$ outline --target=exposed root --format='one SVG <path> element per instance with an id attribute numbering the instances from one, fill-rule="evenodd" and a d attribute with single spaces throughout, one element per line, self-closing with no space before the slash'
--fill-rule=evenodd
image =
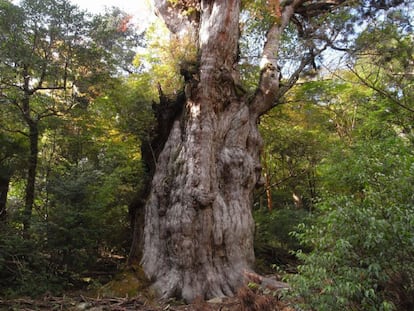
<path id="1" fill-rule="evenodd" d="M 246 282 L 247 283 L 251 282 L 256 284 L 260 286 L 263 289 L 267 289 L 272 291 L 276 291 L 290 288 L 289 284 L 277 280 L 276 278 L 272 277 L 266 277 L 250 271 L 246 271 L 245 270 L 244 275 Z"/>

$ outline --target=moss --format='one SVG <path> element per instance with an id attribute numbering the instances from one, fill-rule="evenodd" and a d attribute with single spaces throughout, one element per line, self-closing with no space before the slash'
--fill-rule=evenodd
<path id="1" fill-rule="evenodd" d="M 150 287 L 150 281 L 146 277 L 142 267 L 138 266 L 131 266 L 122 271 L 115 276 L 113 280 L 101 287 L 98 292 L 99 296 L 110 297 L 134 297 L 138 295 L 141 295 L 151 300 L 156 296 L 153 291 Z"/>

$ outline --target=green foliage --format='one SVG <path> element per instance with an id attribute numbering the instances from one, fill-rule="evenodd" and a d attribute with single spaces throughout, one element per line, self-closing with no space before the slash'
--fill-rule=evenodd
<path id="1" fill-rule="evenodd" d="M 139 73 L 141 74 L 131 75 L 126 79 L 122 80 L 120 84 L 115 88 L 111 89 L 105 97 L 99 99 L 100 106 L 105 107 L 108 115 L 104 118 L 113 118 L 113 122 L 117 124 L 120 132 L 130 135 L 141 140 L 148 139 L 148 135 L 154 123 L 154 117 L 151 103 L 155 96 L 154 89 L 151 84 L 154 83 L 150 73 Z"/>
<path id="2" fill-rule="evenodd" d="M 399 11 L 395 10 L 393 15 L 370 25 L 357 40 L 357 46 L 361 51 L 354 67 L 348 72 L 340 73 L 343 80 L 319 81 L 304 84 L 298 90 L 301 97 L 326 109 L 340 139 L 317 167 L 320 189 L 320 196 L 313 225 L 300 225 L 295 235 L 310 252 L 298 251 L 297 256 L 303 263 L 298 269 L 298 274 L 289 278 L 295 293 L 303 302 L 302 308 L 313 310 L 412 310 L 414 291 L 414 238 L 412 230 L 414 222 L 413 188 L 414 156 L 412 150 L 412 75 L 406 73 L 412 71 L 412 66 L 407 61 L 412 53 L 410 38 L 407 34 L 402 15 L 402 23 L 392 20 Z M 386 39 L 377 41 L 378 35 Z"/>
<path id="3" fill-rule="evenodd" d="M 0 296 L 3 297 L 32 296 L 36 296 L 48 292 L 52 294 L 58 294 L 68 285 L 62 278 L 57 275 L 55 270 L 50 266 L 50 262 L 47 253 L 42 252 L 42 246 L 41 241 L 23 239 L 19 231 L 7 225 L 1 227 L 0 232 Z"/>
<path id="4" fill-rule="evenodd" d="M 132 64 L 135 57 L 137 47 L 144 46 L 143 33 L 137 33 L 137 29 L 131 21 L 132 16 L 115 7 L 110 10 L 108 8 L 104 14 L 94 16 L 91 22 L 90 36 L 93 40 L 93 44 L 95 48 L 100 50 L 105 57 L 108 63 L 120 71 L 131 73 L 138 72 L 141 68 Z"/>
<path id="5" fill-rule="evenodd" d="M 312 202 L 316 199 L 317 165 L 327 154 L 331 145 L 336 141 L 333 134 L 332 126 L 329 121 L 330 115 L 323 107 L 310 103 L 299 101 L 303 96 L 298 92 L 297 96 L 299 100 L 297 104 L 281 106 L 262 118 L 260 128 L 265 144 L 263 155 L 264 168 L 267 172 L 273 199 L 273 208 L 283 208 L 287 206 L 293 206 L 294 202 L 292 198 L 294 194 L 300 196 L 304 208 L 312 209 Z"/>
<path id="6" fill-rule="evenodd" d="M 414 96 L 414 77 L 413 73 L 414 67 L 412 60 L 414 56 L 413 39 L 410 22 L 412 18 L 408 12 L 403 9 L 401 10 L 395 10 L 385 16 L 379 21 L 369 26 L 358 38 L 356 46 L 360 51 L 356 55 L 358 56 L 353 71 L 354 75 L 358 78 L 359 83 L 370 88 L 374 95 L 377 118 L 375 119 L 393 126 L 394 130 L 398 131 L 413 142 L 414 140 L 413 120 L 414 110 L 413 102 Z M 374 40 L 380 36 L 383 40 Z"/>
<path id="7" fill-rule="evenodd" d="M 132 139 L 126 140 L 118 140 L 119 135 L 111 136 L 113 140 L 111 144 L 95 140 L 94 145 L 84 145 L 81 149 L 73 146 L 83 142 L 68 136 L 69 132 L 65 136 L 59 134 L 59 144 L 63 153 L 67 151 L 73 155 L 65 155 L 66 160 L 58 165 L 47 166 L 43 162 L 39 172 L 47 178 L 44 187 L 37 197 L 39 213 L 34 215 L 32 229 L 32 237 L 29 241 L 21 238 L 19 213 L 15 211 L 11 212 L 9 222 L 10 229 L 2 241 L 0 253 L 4 255 L 3 261 L 8 263 L 0 267 L 0 273 L 7 283 L 0 283 L 0 291 L 6 295 L 37 295 L 48 291 L 56 293 L 62 290 L 85 285 L 82 280 L 91 271 L 99 270 L 100 262 L 110 259 L 113 254 L 125 256 L 128 251 L 131 235 L 128 214 L 128 205 L 139 186 L 141 170 L 139 161 L 130 146 L 138 143 Z M 52 163 L 63 158 L 57 150 L 51 152 L 45 146 L 41 149 L 44 161 L 47 155 Z M 49 147 L 57 145 L 52 136 L 43 138 Z M 93 129 L 93 135 L 98 135 L 97 129 Z M 82 138 L 88 137 L 86 129 Z M 17 184 L 13 184 L 13 189 L 15 194 Z M 43 286 L 36 286 L 39 282 Z"/>
<path id="8" fill-rule="evenodd" d="M 0 176 L 12 174 L 12 172 L 18 168 L 17 166 L 23 162 L 18 158 L 27 148 L 25 140 L 20 136 L 13 135 L 10 133 L 4 132 L 0 130 Z"/>
<path id="9" fill-rule="evenodd" d="M 299 274 L 289 279 L 300 297 L 304 299 L 307 308 L 321 310 L 411 310 L 414 302 L 414 235 L 412 230 L 414 223 L 414 209 L 412 191 L 414 180 L 414 154 L 404 141 L 394 135 L 382 141 L 360 142 L 344 155 L 341 162 L 325 164 L 329 169 L 328 175 L 336 179 L 336 186 L 343 190 L 342 195 L 330 187 L 318 207 L 319 215 L 313 226 L 300 226 L 295 235 L 305 245 L 312 248 L 311 253 L 297 252 L 298 257 L 304 262 L 299 268 Z"/>
<path id="10" fill-rule="evenodd" d="M 289 234 L 289 232 L 293 231 L 299 223 L 308 222 L 309 214 L 308 212 L 302 209 L 292 209 L 286 208 L 270 211 L 263 209 L 261 209 L 254 211 L 254 217 L 256 225 L 254 245 L 255 245 L 255 253 L 258 259 L 258 268 L 267 271 L 272 265 L 283 266 L 287 266 L 295 264 L 295 259 L 290 253 L 299 249 L 300 245 L 297 239 Z"/>
<path id="11" fill-rule="evenodd" d="M 183 87 L 183 78 L 180 73 L 180 67 L 185 67 L 189 64 L 196 64 L 199 57 L 195 39 L 192 34 L 178 37 L 170 37 L 166 25 L 160 20 L 153 22 L 146 32 L 146 40 L 148 43 L 147 50 L 139 52 L 135 59 L 135 65 L 139 66 L 143 65 L 148 69 L 146 79 L 148 80 L 150 88 L 153 92 L 152 97 L 158 96 L 155 92 L 160 84 L 165 94 L 172 94 Z"/>
<path id="12" fill-rule="evenodd" d="M 90 266 L 97 257 L 102 238 L 103 229 L 101 221 L 101 217 L 98 217 L 98 213 L 102 213 L 98 207 L 92 206 L 90 188 L 96 181 L 98 177 L 97 172 L 92 170 L 83 170 L 78 173 L 76 169 L 55 181 L 51 180 L 49 194 L 51 197 L 50 207 L 52 212 L 48 217 L 47 224 L 48 245 L 52 252 L 52 261 L 61 266 L 66 266 L 69 271 L 83 270 L 85 266 Z"/>
<path id="13" fill-rule="evenodd" d="M 7 1 L 0 1 L 0 111 L 2 118 L 0 126 L 0 173 L 10 179 L 10 188 L 7 203 L 7 217 L 0 235 L 0 296 L 28 295 L 35 296 L 46 292 L 57 293 L 65 289 L 86 285 L 82 280 L 87 272 L 100 270 L 105 262 L 114 262 L 113 255 L 126 256 L 131 238 L 128 205 L 142 184 L 143 172 L 140 161 L 140 140 L 151 123 L 149 88 L 143 76 L 138 78 L 116 77 L 121 72 L 139 71 L 131 68 L 134 50 L 141 42 L 141 35 L 135 33 L 127 14 L 115 9 L 103 15 L 92 17 L 64 0 L 24 1 L 17 6 Z M 31 221 L 30 239 L 22 239 L 22 212 L 25 195 L 24 171 L 27 166 L 27 125 L 33 123 L 39 132 L 38 166 L 36 173 L 34 210 Z M 22 99 L 29 96 L 28 108 L 23 108 Z M 21 87 L 27 81 L 29 90 Z"/>

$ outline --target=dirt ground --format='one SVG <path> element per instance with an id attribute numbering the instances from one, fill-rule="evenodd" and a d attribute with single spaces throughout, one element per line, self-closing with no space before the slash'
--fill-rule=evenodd
<path id="1" fill-rule="evenodd" d="M 56 311 L 60 310 L 77 311 L 296 311 L 288 303 L 280 299 L 281 290 L 288 289 L 289 285 L 280 281 L 280 276 L 274 275 L 262 276 L 252 272 L 245 272 L 246 285 L 240 289 L 234 297 L 217 298 L 207 301 L 199 299 L 190 304 L 172 299 L 166 300 L 159 300 L 151 290 L 148 282 L 141 268 L 129 267 L 118 272 L 111 281 L 94 289 L 78 290 L 74 292 L 69 292 L 65 295 L 61 296 L 46 295 L 37 299 L 22 297 L 17 299 L 7 300 L 0 298 L 0 311 Z"/>
<path id="2" fill-rule="evenodd" d="M 65 296 L 61 297 L 45 296 L 40 299 L 21 298 L 12 300 L 0 300 L 0 311 L 41 311 L 45 310 L 52 311 L 58 310 L 79 311 L 161 311 L 263 311 L 296 311 L 287 304 L 270 295 L 259 294 L 246 287 L 240 291 L 237 296 L 229 298 L 218 298 L 207 301 L 196 301 L 192 304 L 185 304 L 181 302 L 173 300 L 161 301 L 149 301 L 145 298 L 141 297 L 127 298 L 96 298 L 86 297 L 82 295 L 74 296 Z"/>

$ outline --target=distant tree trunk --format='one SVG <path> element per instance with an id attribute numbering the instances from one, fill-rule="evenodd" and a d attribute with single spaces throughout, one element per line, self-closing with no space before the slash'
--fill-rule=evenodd
<path id="1" fill-rule="evenodd" d="M 25 119 L 28 126 L 29 149 L 28 164 L 27 162 L 28 168 L 27 173 L 25 193 L 25 202 L 23 214 L 23 232 L 25 237 L 27 238 L 31 235 L 29 231 L 31 225 L 33 205 L 34 205 L 35 193 L 35 188 L 37 168 L 38 160 L 38 148 L 39 138 L 38 121 L 34 120 L 30 116 L 30 106 L 29 95 L 23 101 L 24 113 Z"/>
<path id="2" fill-rule="evenodd" d="M 23 229 L 26 236 L 30 235 L 29 234 L 29 230 L 31 225 L 32 213 L 35 195 L 35 185 L 37 168 L 38 156 L 38 143 L 39 135 L 37 127 L 37 123 L 29 126 L 29 138 L 30 148 L 28 162 L 28 168 L 26 184 L 25 193 L 25 204 L 24 208 Z"/>
<path id="3" fill-rule="evenodd" d="M 0 176 L 0 222 L 8 220 L 7 219 L 7 208 L 6 210 L 7 198 L 9 189 L 10 179 L 10 175 L 6 174 L 4 176 Z"/>
<path id="4" fill-rule="evenodd" d="M 272 193 L 272 189 L 270 173 L 271 173 L 268 167 L 268 165 L 267 161 L 268 161 L 266 152 L 263 152 L 263 159 L 264 173 L 263 171 L 264 179 L 264 184 L 267 202 L 267 207 L 269 212 L 271 212 L 273 208 Z"/>

